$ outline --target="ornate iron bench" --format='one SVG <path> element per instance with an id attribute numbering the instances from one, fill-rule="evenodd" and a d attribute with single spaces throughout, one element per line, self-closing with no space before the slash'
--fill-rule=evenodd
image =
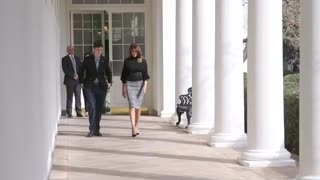
<path id="1" fill-rule="evenodd" d="M 178 117 L 178 122 L 176 122 L 177 127 L 180 124 L 181 120 L 181 116 L 185 111 L 186 113 L 187 119 L 188 121 L 188 125 L 186 127 L 187 129 L 190 124 L 190 122 L 192 115 L 192 87 L 188 88 L 188 94 L 182 95 L 179 96 L 180 102 L 180 104 L 177 104 L 176 112 Z"/>

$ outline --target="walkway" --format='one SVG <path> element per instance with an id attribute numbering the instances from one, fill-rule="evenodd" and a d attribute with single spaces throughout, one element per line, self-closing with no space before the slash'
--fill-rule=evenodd
<path id="1" fill-rule="evenodd" d="M 54 155 L 53 164 L 50 180 L 136 180 L 140 179 L 151 180 L 205 180 L 222 179 L 220 180 L 237 179 L 255 180 L 266 179 L 271 180 L 292 179 L 297 173 L 297 168 L 248 168 L 239 165 L 236 160 L 239 155 L 239 150 L 235 149 L 223 149 L 213 148 L 206 145 L 206 137 L 202 135 L 192 135 L 188 134 L 182 129 L 177 128 L 169 124 L 163 119 L 156 117 L 144 116 L 141 121 L 141 135 L 134 138 L 131 137 L 130 123 L 127 116 L 105 116 L 101 122 L 103 137 L 98 137 L 88 138 L 84 137 L 88 130 L 88 120 L 85 118 L 61 119 L 59 126 L 59 132 L 57 137 L 56 148 Z"/>

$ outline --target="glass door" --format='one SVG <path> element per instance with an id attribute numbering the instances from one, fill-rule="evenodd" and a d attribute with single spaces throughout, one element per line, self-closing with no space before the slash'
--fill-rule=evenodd
<path id="1" fill-rule="evenodd" d="M 111 61 L 114 83 L 113 81 L 113 86 L 111 90 L 111 97 L 112 107 L 128 107 L 128 101 L 122 97 L 122 83 L 120 79 L 124 59 L 129 56 L 129 50 L 130 44 L 135 43 L 140 45 L 142 51 L 142 55 L 146 54 L 145 53 L 145 26 L 144 13 L 124 12 L 126 13 L 111 13 L 111 19 L 110 17 L 111 23 L 111 40 L 110 44 L 111 48 Z"/>
<path id="2" fill-rule="evenodd" d="M 110 49 L 109 42 L 109 17 L 108 13 L 102 12 L 88 12 L 72 13 L 72 40 L 74 45 L 75 53 L 83 61 L 85 54 L 92 54 L 94 41 L 101 40 L 104 46 L 104 50 L 103 55 L 109 60 Z M 110 93 L 107 94 L 105 101 L 105 105 L 104 112 L 110 112 Z"/>
<path id="3" fill-rule="evenodd" d="M 81 60 L 82 59 L 86 53 L 92 54 L 93 43 L 97 40 L 102 40 L 104 35 L 102 25 L 102 20 L 103 18 L 102 13 L 92 12 L 83 12 L 79 13 L 73 13 L 72 16 L 72 23 L 73 21 L 72 31 L 73 37 L 72 35 L 72 40 L 74 47 L 75 51 L 75 55 L 79 56 Z"/>
<path id="4" fill-rule="evenodd" d="M 105 107 L 106 112 L 110 112 L 110 107 L 127 107 L 128 105 L 127 99 L 122 98 L 122 83 L 120 78 L 124 59 L 128 57 L 130 44 L 135 43 L 140 45 L 143 57 L 145 54 L 145 14 L 142 12 L 130 12 L 116 13 L 97 11 L 90 12 L 83 11 L 79 12 L 73 12 L 71 18 L 72 40 L 75 50 L 75 55 L 76 55 L 83 59 L 85 54 L 92 54 L 93 43 L 98 40 L 102 40 L 104 47 L 104 56 L 110 61 L 110 65 L 113 75 L 113 85 L 107 95 L 105 103 Z"/>

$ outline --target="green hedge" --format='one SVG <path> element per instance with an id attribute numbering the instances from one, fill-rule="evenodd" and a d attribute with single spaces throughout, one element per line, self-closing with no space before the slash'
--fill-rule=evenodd
<path id="1" fill-rule="evenodd" d="M 299 154 L 299 74 L 289 74 L 284 77 L 284 114 L 285 136 L 285 145 L 288 150 L 292 153 L 297 154 Z M 244 86 L 245 108 L 245 132 L 247 132 L 246 123 L 247 125 L 247 109 L 247 81 L 246 72 L 244 75 L 244 82 L 245 86 Z"/>
<path id="2" fill-rule="evenodd" d="M 285 144 L 287 149 L 291 152 L 295 154 L 299 154 L 299 74 L 289 74 L 284 77 L 284 108 L 285 130 Z"/>

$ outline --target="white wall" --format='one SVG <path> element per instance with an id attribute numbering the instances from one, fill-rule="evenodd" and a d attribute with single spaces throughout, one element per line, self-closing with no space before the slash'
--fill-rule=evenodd
<path id="1" fill-rule="evenodd" d="M 59 53 L 59 27 L 57 19 L 58 11 L 58 0 L 15 0 L 13 1 L 2 1 L 0 4 L 0 23 L 4 25 L 0 34 L 1 45 L 0 50 L 2 57 L 0 61 L 0 82 L 1 86 L 0 101 L 0 142 L 1 146 L 0 161 L 0 180 L 42 180 L 47 179 L 49 172 L 51 161 L 51 155 L 57 127 L 59 106 L 60 102 L 58 65 Z"/>
<path id="2" fill-rule="evenodd" d="M 66 110 L 66 88 L 64 84 L 63 85 L 64 76 L 64 72 L 62 71 L 61 60 L 67 53 L 66 51 L 66 47 L 71 44 L 70 39 L 70 29 L 69 23 L 70 19 L 67 8 L 68 0 L 58 0 L 62 2 L 60 2 L 60 8 L 59 12 L 60 16 L 59 21 L 60 19 L 60 30 L 61 28 L 60 37 L 60 55 L 58 63 L 59 63 L 60 81 L 59 79 L 60 88 L 59 90 L 61 95 L 60 104 L 61 110 Z M 73 108 L 74 106 L 75 100 L 74 102 L 73 100 Z M 84 106 L 84 103 L 81 103 L 82 106 Z"/>

